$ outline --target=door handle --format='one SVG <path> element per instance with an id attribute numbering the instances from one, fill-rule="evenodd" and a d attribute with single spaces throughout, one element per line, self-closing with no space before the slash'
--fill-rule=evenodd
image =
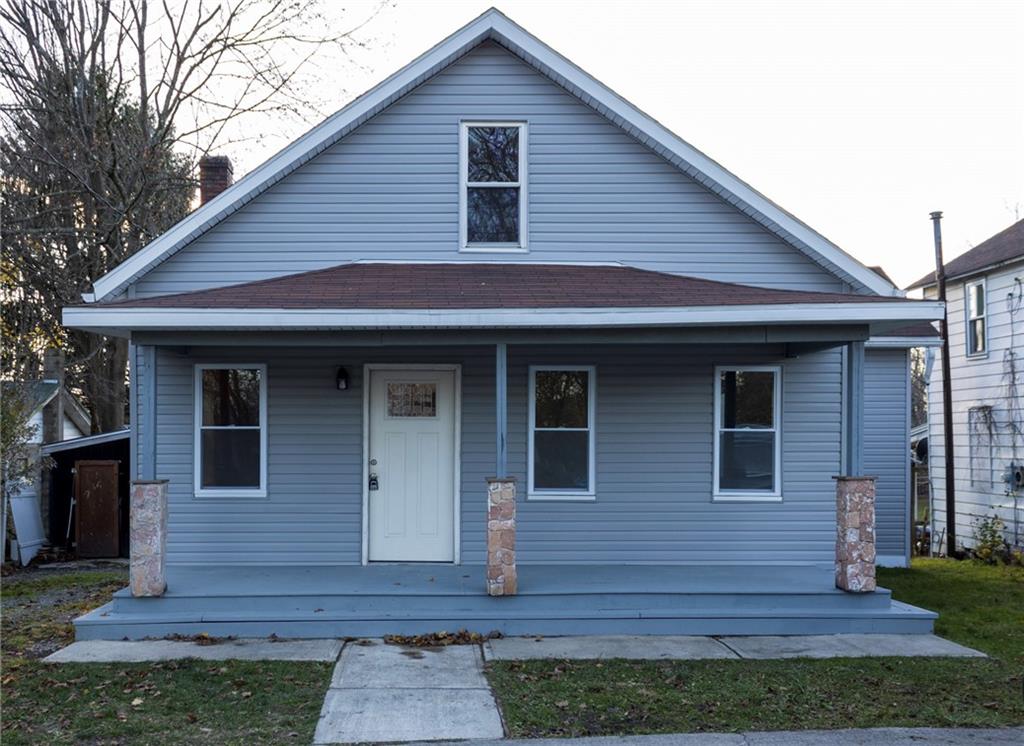
<path id="1" fill-rule="evenodd" d="M 376 473 L 370 473 L 368 481 L 368 491 L 375 491 L 379 489 L 379 481 L 378 477 Z"/>

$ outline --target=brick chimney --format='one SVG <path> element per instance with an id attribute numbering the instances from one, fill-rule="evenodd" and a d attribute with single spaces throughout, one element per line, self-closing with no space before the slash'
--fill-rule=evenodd
<path id="1" fill-rule="evenodd" d="M 206 155 L 199 160 L 200 180 L 200 187 L 201 205 L 206 204 L 233 184 L 233 166 L 228 156 L 216 156 Z"/>
<path id="2" fill-rule="evenodd" d="M 43 354 L 43 380 L 54 381 L 58 384 L 58 394 L 43 408 L 42 443 L 50 443 L 63 441 L 63 391 L 65 380 L 65 356 L 62 350 L 55 348 L 47 348 Z"/>

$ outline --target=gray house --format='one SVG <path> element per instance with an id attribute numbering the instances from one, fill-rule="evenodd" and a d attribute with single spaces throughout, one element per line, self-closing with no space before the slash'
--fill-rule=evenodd
<path id="1" fill-rule="evenodd" d="M 77 622 L 78 637 L 115 638 L 206 631 L 214 634 L 357 635 L 457 628 L 507 632 L 767 633 L 930 630 L 934 614 L 896 603 L 872 582 L 876 551 L 901 564 L 908 552 L 908 339 L 897 330 L 940 317 L 941 303 L 915 301 L 493 9 L 464 27 L 285 148 L 96 283 L 85 304 L 64 309 L 67 326 L 130 337 L 133 360 L 133 587 Z M 879 459 L 878 511 L 870 511 L 874 457 Z"/>

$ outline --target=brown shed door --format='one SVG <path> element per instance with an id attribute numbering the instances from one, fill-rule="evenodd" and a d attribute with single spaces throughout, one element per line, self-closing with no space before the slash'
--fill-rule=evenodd
<path id="1" fill-rule="evenodd" d="M 75 483 L 77 542 L 77 549 L 79 557 L 117 557 L 119 553 L 119 536 L 118 483 L 119 461 L 76 461 L 75 466 Z"/>

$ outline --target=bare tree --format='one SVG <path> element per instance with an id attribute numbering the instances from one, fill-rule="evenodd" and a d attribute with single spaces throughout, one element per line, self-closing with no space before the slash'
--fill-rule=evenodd
<path id="1" fill-rule="evenodd" d="M 119 428 L 125 421 L 127 345 L 124 340 L 65 330 L 60 323 L 60 308 L 77 302 L 96 280 L 180 219 L 190 207 L 194 192 L 193 163 L 204 153 L 237 137 L 239 123 L 261 115 L 307 119 L 319 113 L 319 98 L 311 93 L 310 60 L 331 48 L 342 56 L 367 43 L 362 30 L 381 5 L 354 21 L 327 0 L 74 0 L 0 0 L 0 162 L 3 302 L 4 374 L 31 376 L 40 350 L 47 345 L 62 346 L 68 354 L 69 380 L 85 395 L 96 431 Z"/>

